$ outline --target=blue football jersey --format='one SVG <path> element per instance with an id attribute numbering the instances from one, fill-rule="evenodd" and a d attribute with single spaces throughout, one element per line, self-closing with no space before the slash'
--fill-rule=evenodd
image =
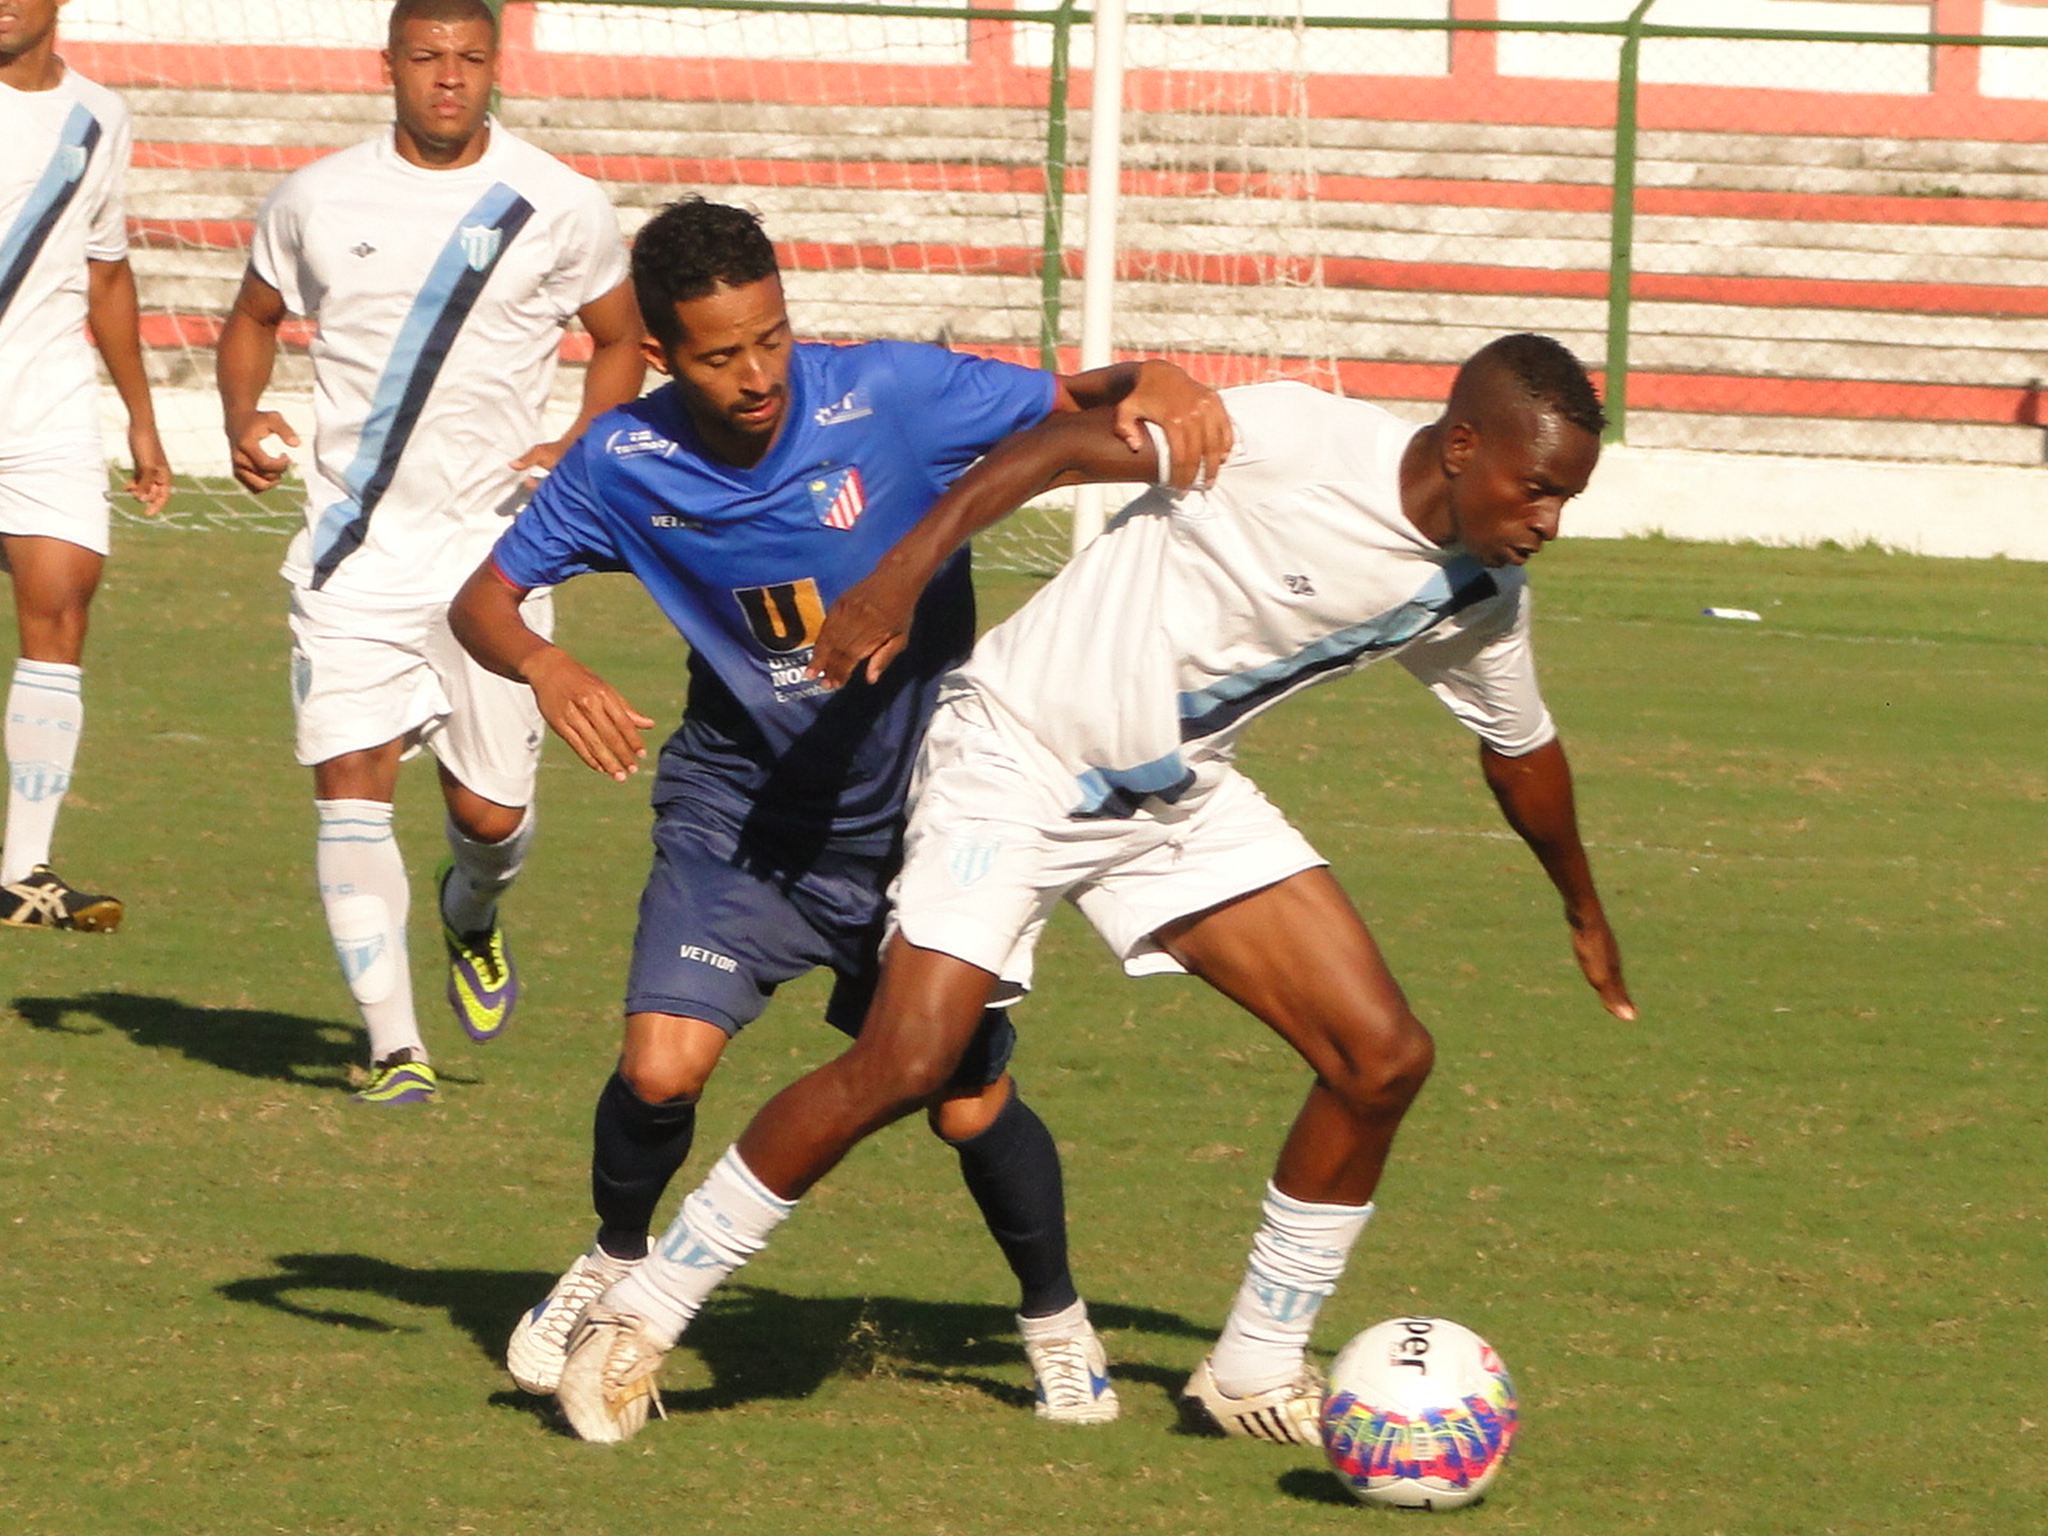
<path id="1" fill-rule="evenodd" d="M 493 557 L 504 578 L 520 587 L 552 585 L 584 572 L 632 571 L 690 645 L 690 685 L 684 721 L 663 751 L 655 802 L 702 796 L 774 843 L 799 850 L 824 838 L 880 846 L 892 840 L 939 676 L 966 656 L 973 639 L 973 607 L 965 551 L 926 590 L 907 650 L 877 685 L 854 682 L 834 693 L 803 674 L 829 605 L 870 570 L 963 470 L 998 440 L 1047 416 L 1056 396 L 1051 374 L 925 346 L 879 341 L 851 348 L 807 343 L 792 348 L 788 413 L 774 448 L 751 469 L 726 464 L 708 453 L 671 384 L 598 419 L 565 456 L 498 544 Z"/>

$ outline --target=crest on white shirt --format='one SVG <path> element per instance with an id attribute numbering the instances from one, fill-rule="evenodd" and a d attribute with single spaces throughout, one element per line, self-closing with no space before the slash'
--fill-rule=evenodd
<path id="1" fill-rule="evenodd" d="M 485 272 L 497 258 L 502 242 L 502 232 L 498 227 L 490 225 L 466 225 L 459 228 L 458 237 L 469 267 L 476 272 Z"/>

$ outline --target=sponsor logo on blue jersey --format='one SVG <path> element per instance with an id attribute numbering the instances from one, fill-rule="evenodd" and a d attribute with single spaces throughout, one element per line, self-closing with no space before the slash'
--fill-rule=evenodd
<path id="1" fill-rule="evenodd" d="M 813 422 L 820 427 L 836 426 L 873 415 L 873 409 L 867 390 L 863 387 L 856 387 L 843 395 L 839 400 L 818 409 L 813 415 Z"/>
<path id="2" fill-rule="evenodd" d="M 610 433 L 605 442 L 605 451 L 613 457 L 624 458 L 647 454 L 658 454 L 665 458 L 674 455 L 678 445 L 665 436 L 651 429 L 643 428 L 631 429 L 619 428 Z"/>
<path id="3" fill-rule="evenodd" d="M 816 580 L 807 577 L 798 581 L 734 590 L 733 595 L 744 614 L 753 637 L 768 652 L 782 657 L 811 647 L 823 623 L 825 608 Z"/>

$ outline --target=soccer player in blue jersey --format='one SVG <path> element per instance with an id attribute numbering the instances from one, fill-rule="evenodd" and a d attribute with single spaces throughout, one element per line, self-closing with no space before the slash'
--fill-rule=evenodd
<path id="1" fill-rule="evenodd" d="M 1278 381 L 1224 392 L 1238 446 L 1209 486 L 1190 495 L 1150 490 L 946 678 L 924 743 L 888 947 L 871 1014 L 847 1052 L 776 1094 L 683 1205 L 649 1260 L 591 1305 L 571 1345 L 557 1393 L 576 1433 L 616 1442 L 645 1424 L 660 1363 L 719 1281 L 764 1246 L 801 1197 L 865 1136 L 932 1101 L 992 996 L 1030 982 L 1033 949 L 1054 904 L 1071 901 L 1133 975 L 1186 971 L 1237 1003 L 1295 1047 L 1313 1078 L 1274 1167 L 1244 1278 L 1216 1346 L 1187 1384 L 1188 1416 L 1225 1434 L 1317 1446 L 1324 1383 L 1307 1353 L 1313 1323 L 1365 1226 L 1394 1135 L 1432 1068 L 1433 1046 L 1348 898 L 1316 852 L 1234 764 L 1235 743 L 1251 718 L 1298 691 L 1392 655 L 1478 736 L 1484 779 L 1560 895 L 1577 964 L 1604 1007 L 1623 1020 L 1637 1016 L 1577 823 L 1570 770 L 1535 678 L 1525 564 L 1559 534 L 1562 509 L 1594 472 L 1604 414 L 1584 368 L 1554 339 L 1505 336 L 1467 361 L 1437 422 L 1419 428 L 1369 404 Z M 991 450 L 831 613 L 813 648 L 812 671 L 869 689 L 918 644 L 918 597 L 966 537 L 1053 483 L 1130 476 L 1129 450 L 1097 412 L 1048 419 Z M 1163 478 L 1167 454 L 1141 456 Z"/>
<path id="2" fill-rule="evenodd" d="M 932 583 L 907 658 L 878 685 L 828 692 L 804 672 L 823 614 L 983 451 L 1013 431 L 1077 405 L 1121 405 L 1131 438 L 1146 440 L 1140 417 L 1169 431 L 1189 472 L 1227 450 L 1227 428 L 1213 395 L 1166 365 L 1122 365 L 1068 378 L 910 343 L 822 346 L 794 341 L 772 245 L 753 214 L 695 199 L 663 210 L 635 239 L 632 273 L 654 363 L 672 383 L 594 422 L 455 600 L 455 633 L 483 665 L 531 684 L 547 722 L 593 767 L 622 780 L 634 769 L 650 719 L 519 617 L 524 594 L 586 572 L 631 570 L 690 644 L 687 710 L 657 761 L 653 866 L 640 907 L 621 1060 L 597 1102 L 592 1187 L 600 1223 L 594 1244 L 516 1326 L 507 1366 L 527 1391 L 555 1390 L 569 1334 L 592 1298 L 643 1260 L 655 1207 L 690 1148 L 697 1103 L 725 1048 L 782 983 L 823 964 L 838 976 L 826 1018 L 848 1033 L 858 1029 L 871 992 L 910 772 L 941 673 L 965 656 L 973 637 L 972 594 L 964 556 Z M 1045 1418 L 1100 1423 L 1117 1413 L 1102 1350 L 1069 1274 L 1059 1160 L 1050 1135 L 1006 1071 L 1014 1037 L 1005 1010 L 990 1008 L 929 1122 L 958 1152 L 964 1178 L 1021 1285 L 1020 1322 Z"/>

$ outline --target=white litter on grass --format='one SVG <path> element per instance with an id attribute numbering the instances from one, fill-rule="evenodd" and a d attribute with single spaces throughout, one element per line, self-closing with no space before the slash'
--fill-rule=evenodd
<path id="1" fill-rule="evenodd" d="M 1708 607 L 1701 610 L 1704 615 L 1716 619 L 1755 622 L 1761 622 L 1761 615 L 1757 612 L 1745 609 L 1721 607 Z"/>

